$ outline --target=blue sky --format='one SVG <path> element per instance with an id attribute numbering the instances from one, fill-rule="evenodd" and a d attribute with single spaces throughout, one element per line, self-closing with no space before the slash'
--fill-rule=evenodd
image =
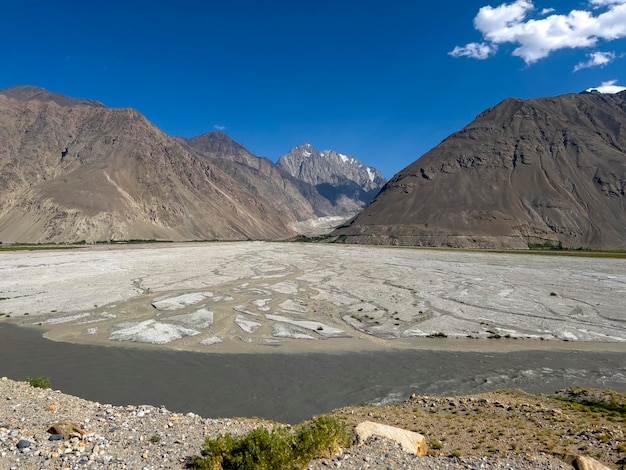
<path id="1" fill-rule="evenodd" d="M 257 155 L 275 160 L 294 146 L 308 141 L 319 150 L 330 149 L 352 155 L 392 176 L 484 110 L 507 97 L 531 98 L 577 92 L 606 83 L 618 87 L 626 85 L 626 0 L 554 1 L 548 0 L 501 2 L 478 1 L 448 2 L 348 0 L 284 1 L 233 0 L 226 2 L 205 0 L 11 1 L 5 0 L 0 11 L 0 88 L 29 84 L 67 95 L 98 100 L 111 107 L 133 107 L 168 134 L 189 137 L 221 129 Z"/>

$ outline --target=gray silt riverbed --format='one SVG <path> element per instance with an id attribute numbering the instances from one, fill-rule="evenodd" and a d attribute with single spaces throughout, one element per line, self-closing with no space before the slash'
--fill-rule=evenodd
<path id="1" fill-rule="evenodd" d="M 599 352 L 568 350 L 532 350 L 494 353 L 432 350 L 398 350 L 324 354 L 315 353 L 220 354 L 83 345 L 49 341 L 41 336 L 41 332 L 3 323 L 0 327 L 0 375 L 18 380 L 40 375 L 51 378 L 53 388 L 90 400 L 118 405 L 131 404 L 163 405 L 172 411 L 193 412 L 205 417 L 261 417 L 293 424 L 338 407 L 403 399 L 414 393 L 421 395 L 453 395 L 477 393 L 504 388 L 517 388 L 536 393 L 550 393 L 568 386 L 595 387 L 626 391 L 626 361 L 624 352 Z"/>

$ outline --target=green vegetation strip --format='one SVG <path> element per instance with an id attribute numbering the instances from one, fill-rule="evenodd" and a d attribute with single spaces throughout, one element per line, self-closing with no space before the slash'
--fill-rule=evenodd
<path id="1" fill-rule="evenodd" d="M 577 405 L 581 409 L 587 409 L 594 412 L 606 412 L 612 416 L 619 416 L 626 419 L 626 404 L 617 392 L 591 389 L 574 388 L 569 390 L 565 396 L 558 396 L 557 399 Z"/>
<path id="2" fill-rule="evenodd" d="M 322 416 L 313 419 L 310 423 L 300 424 L 292 430 L 283 426 L 277 426 L 270 430 L 260 427 L 242 436 L 222 435 L 214 439 L 207 437 L 203 446 L 202 457 L 194 457 L 189 468 L 207 470 L 253 470 L 288 470 L 305 468 L 313 458 L 330 457 L 335 454 L 339 447 L 346 447 L 352 440 L 343 422 L 331 417 Z"/>
<path id="3" fill-rule="evenodd" d="M 75 249 L 82 247 L 84 245 L 25 245 L 22 244 L 18 245 L 0 245 L 0 252 L 9 251 L 22 251 L 45 250 Z"/>
<path id="4" fill-rule="evenodd" d="M 603 258 L 626 259 L 626 251 L 606 251 L 578 249 L 530 249 L 526 250 L 522 249 L 488 249 L 466 248 L 432 247 L 422 246 L 400 245 L 396 246 L 392 245 L 366 244 L 353 244 L 354 246 L 375 248 L 396 249 L 410 249 L 428 251 L 464 252 L 469 253 L 485 253 L 508 254 L 554 256 L 584 257 L 597 258 Z"/>

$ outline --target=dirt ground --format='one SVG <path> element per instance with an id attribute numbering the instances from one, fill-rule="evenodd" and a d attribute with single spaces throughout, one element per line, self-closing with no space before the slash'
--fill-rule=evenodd
<path id="1" fill-rule="evenodd" d="M 592 389 L 567 389 L 548 396 L 533 395 L 517 390 L 503 391 L 477 395 L 454 397 L 423 397 L 415 396 L 400 404 L 380 407 L 348 407 L 333 411 L 334 415 L 354 425 L 364 420 L 376 421 L 415 431 L 429 437 L 429 455 L 467 457 L 526 455 L 541 453 L 558 456 L 567 460 L 567 456 L 584 455 L 592 457 L 613 468 L 619 468 L 626 464 L 626 394 Z"/>

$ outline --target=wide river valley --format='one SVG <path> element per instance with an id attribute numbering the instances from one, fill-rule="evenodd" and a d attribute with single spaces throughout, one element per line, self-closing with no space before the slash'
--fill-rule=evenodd
<path id="1" fill-rule="evenodd" d="M 174 411 L 193 412 L 206 417 L 261 417 L 293 423 L 341 406 L 399 401 L 411 395 L 459 395 L 512 387 L 547 394 L 565 387 L 582 386 L 626 390 L 626 259 L 574 257 L 286 243 L 240 242 L 88 247 L 74 250 L 0 251 L 0 375 L 15 379 L 39 376 L 50 377 L 54 389 L 103 403 L 163 405 Z"/>

